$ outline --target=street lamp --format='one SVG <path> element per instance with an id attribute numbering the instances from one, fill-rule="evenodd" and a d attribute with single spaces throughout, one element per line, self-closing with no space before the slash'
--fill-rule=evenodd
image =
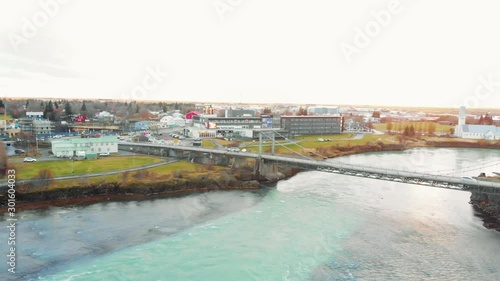
<path id="1" fill-rule="evenodd" d="M 135 168 L 135 152 L 133 152 L 133 165 Z M 135 150 L 131 147 L 130 150 L 133 151 Z"/>

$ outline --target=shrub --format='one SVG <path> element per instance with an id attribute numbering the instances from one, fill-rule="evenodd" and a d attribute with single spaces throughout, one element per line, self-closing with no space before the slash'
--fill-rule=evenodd
<path id="1" fill-rule="evenodd" d="M 122 180 L 123 182 L 127 182 L 128 179 L 130 175 L 130 172 L 128 171 L 126 171 L 122 173 Z"/>
<path id="2" fill-rule="evenodd" d="M 54 177 L 52 171 L 49 169 L 43 169 L 39 171 L 34 181 L 34 186 L 40 188 L 48 187 L 53 179 Z"/>
<path id="3" fill-rule="evenodd" d="M 138 180 L 142 180 L 147 178 L 149 175 L 149 171 L 147 170 L 140 170 L 138 171 L 134 174 L 134 178 Z"/>

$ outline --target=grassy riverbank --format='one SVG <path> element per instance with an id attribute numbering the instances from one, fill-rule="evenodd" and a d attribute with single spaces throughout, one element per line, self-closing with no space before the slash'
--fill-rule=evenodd
<path id="1" fill-rule="evenodd" d="M 162 160 L 157 157 L 145 156 L 123 157 L 112 157 L 104 157 L 97 159 L 89 159 L 78 161 L 72 161 L 68 159 L 62 160 L 31 162 L 13 162 L 10 164 L 12 169 L 16 169 L 16 176 L 17 180 L 23 180 L 36 178 L 42 170 L 46 170 L 50 171 L 53 177 L 58 177 L 76 175 L 81 175 L 122 170 L 158 163 Z"/>

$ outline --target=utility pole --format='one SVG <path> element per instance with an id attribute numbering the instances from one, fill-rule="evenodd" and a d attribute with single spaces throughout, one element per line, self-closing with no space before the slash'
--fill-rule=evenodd
<path id="1" fill-rule="evenodd" d="M 262 155 L 262 132 L 259 132 L 259 162 L 260 160 L 260 159 Z"/>

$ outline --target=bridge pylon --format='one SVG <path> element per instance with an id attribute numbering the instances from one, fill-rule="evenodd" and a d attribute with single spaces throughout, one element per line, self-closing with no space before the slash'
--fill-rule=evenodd
<path id="1" fill-rule="evenodd" d="M 268 139 L 270 138 L 272 142 L 271 149 L 271 154 L 274 155 L 275 153 L 275 135 L 276 135 L 275 131 L 271 131 L 271 136 L 269 136 L 265 133 L 261 131 L 259 133 L 259 144 L 258 157 L 256 161 L 256 163 L 254 167 L 254 174 L 256 175 L 260 175 L 262 171 L 263 161 L 262 156 L 263 136 L 267 138 Z"/>

